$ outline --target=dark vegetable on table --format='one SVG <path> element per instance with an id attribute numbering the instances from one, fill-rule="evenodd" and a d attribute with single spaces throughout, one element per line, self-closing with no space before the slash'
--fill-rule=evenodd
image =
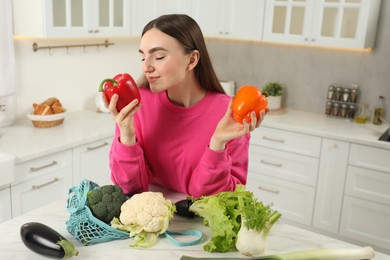
<path id="1" fill-rule="evenodd" d="M 88 205 L 91 210 L 93 215 L 100 220 L 108 224 L 112 221 L 114 217 L 119 217 L 121 210 L 122 205 L 128 198 L 124 195 L 122 190 L 119 186 L 115 185 L 104 185 L 89 191 L 88 190 L 87 197 Z"/>
<path id="2" fill-rule="evenodd" d="M 62 259 L 68 258 L 78 255 L 78 251 L 74 248 L 73 244 L 56 231 L 50 227 L 41 223 L 37 222 L 30 222 L 22 225 L 20 229 L 20 234 L 23 242 L 28 248 L 37 253 L 44 256 L 53 258 Z"/>
<path id="3" fill-rule="evenodd" d="M 99 91 L 104 93 L 108 100 L 110 101 L 112 96 L 115 94 L 117 94 L 119 98 L 118 99 L 116 108 L 119 111 L 133 100 L 137 98 L 140 103 L 141 96 L 136 83 L 132 77 L 127 73 L 126 73 L 116 75 L 113 79 L 108 78 L 103 80 L 100 85 Z"/>
<path id="4" fill-rule="evenodd" d="M 193 218 L 195 214 L 194 213 L 194 212 L 189 211 L 190 205 L 191 207 L 192 201 L 189 199 L 184 199 L 186 200 L 182 200 L 175 203 L 176 209 L 176 214 L 183 217 L 189 218 Z"/>

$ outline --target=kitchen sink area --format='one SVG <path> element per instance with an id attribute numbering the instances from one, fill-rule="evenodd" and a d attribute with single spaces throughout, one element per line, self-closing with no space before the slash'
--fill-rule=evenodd
<path id="1" fill-rule="evenodd" d="M 0 170 L 1 168 L 0 175 L 1 175 L 0 180 L 0 187 L 4 185 L 7 185 L 11 183 L 14 179 L 15 158 L 14 156 L 0 151 Z"/>

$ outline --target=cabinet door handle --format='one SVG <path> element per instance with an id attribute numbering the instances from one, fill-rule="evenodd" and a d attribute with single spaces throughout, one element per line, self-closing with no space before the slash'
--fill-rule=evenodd
<path id="1" fill-rule="evenodd" d="M 280 143 L 284 143 L 284 139 L 271 138 L 271 137 L 264 136 L 262 137 L 264 140 L 271 141 Z"/>
<path id="2" fill-rule="evenodd" d="M 33 184 L 32 189 L 35 190 L 41 189 L 41 188 L 51 184 L 59 181 L 59 178 L 54 178 L 53 180 L 43 184 L 39 185 L 34 185 Z"/>
<path id="3" fill-rule="evenodd" d="M 108 145 L 107 141 L 106 143 L 105 141 L 103 144 L 91 147 L 87 147 L 87 151 L 90 151 L 95 150 Z"/>
<path id="4" fill-rule="evenodd" d="M 265 164 L 277 167 L 282 167 L 282 164 L 280 163 L 275 163 L 262 160 L 260 162 L 264 164 Z"/>
<path id="5" fill-rule="evenodd" d="M 275 189 L 263 187 L 264 186 L 258 186 L 258 189 L 268 192 L 274 193 L 275 194 L 279 194 L 280 192 L 280 191 Z"/>
<path id="6" fill-rule="evenodd" d="M 99 33 L 99 29 L 98 31 L 97 29 L 92 32 L 94 33 Z"/>
<path id="7" fill-rule="evenodd" d="M 50 163 L 42 166 L 36 167 L 31 167 L 30 170 L 32 172 L 36 172 L 46 168 L 51 167 L 58 164 L 57 161 L 53 161 Z"/>

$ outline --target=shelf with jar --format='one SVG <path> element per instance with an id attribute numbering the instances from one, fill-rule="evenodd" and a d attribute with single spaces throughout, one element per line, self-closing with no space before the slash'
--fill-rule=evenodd
<path id="1" fill-rule="evenodd" d="M 341 84 L 335 83 L 328 86 L 326 106 L 325 111 L 326 115 L 333 117 L 352 119 L 354 118 L 357 111 L 357 105 L 360 95 L 360 90 L 358 84 Z"/>

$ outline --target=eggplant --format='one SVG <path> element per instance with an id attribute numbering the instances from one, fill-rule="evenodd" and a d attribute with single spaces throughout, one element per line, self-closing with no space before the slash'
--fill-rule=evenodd
<path id="1" fill-rule="evenodd" d="M 193 218 L 195 215 L 193 211 L 192 213 L 189 209 L 192 204 L 192 201 L 189 199 L 185 199 L 180 201 L 179 201 L 175 203 L 176 209 L 176 214 L 180 216 L 188 218 Z"/>
<path id="2" fill-rule="evenodd" d="M 50 227 L 41 223 L 37 222 L 30 222 L 22 225 L 20 229 L 20 233 L 22 241 L 28 248 L 37 253 L 44 256 L 59 259 L 63 259 L 78 255 L 78 251 L 74 248 L 73 244 L 56 231 Z"/>

